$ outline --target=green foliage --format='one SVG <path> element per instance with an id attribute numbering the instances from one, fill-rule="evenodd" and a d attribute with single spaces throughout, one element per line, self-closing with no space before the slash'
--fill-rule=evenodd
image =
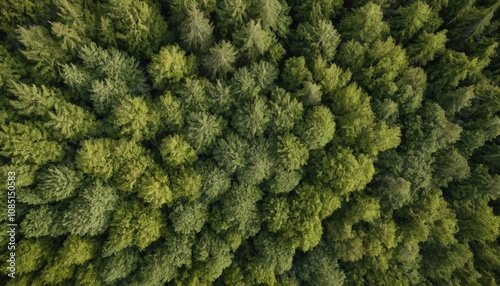
<path id="1" fill-rule="evenodd" d="M 305 143 L 309 150 L 312 150 L 324 147 L 329 142 L 333 139 L 335 128 L 334 116 L 328 107 L 321 105 L 307 109 L 304 116 L 304 121 L 297 126 L 295 128 L 297 136 Z"/>
<path id="2" fill-rule="evenodd" d="M 337 261 L 333 257 L 332 253 L 325 248 L 325 246 L 318 246 L 306 254 L 306 256 L 299 265 L 299 276 L 305 283 L 317 285 L 324 285 L 328 284 L 337 285 L 343 285 L 346 278 L 344 273 L 339 268 Z"/>
<path id="3" fill-rule="evenodd" d="M 329 61 L 333 59 L 336 53 L 336 49 L 340 42 L 340 35 L 334 27 L 331 21 L 321 20 L 312 25 L 308 23 L 300 23 L 297 29 L 297 35 L 302 44 L 301 51 L 309 57 L 314 58 L 320 56 Z"/>
<path id="4" fill-rule="evenodd" d="M 191 145 L 184 139 L 180 135 L 176 134 L 165 138 L 161 142 L 160 149 L 160 153 L 165 163 L 169 166 L 176 167 L 185 164 L 190 164 L 197 160 L 197 155 L 195 151 Z"/>
<path id="5" fill-rule="evenodd" d="M 234 70 L 233 66 L 236 60 L 237 53 L 236 49 L 230 42 L 226 41 L 219 42 L 209 49 L 210 54 L 205 58 L 204 63 L 205 68 L 211 73 L 211 78 L 216 78 L 217 75 L 221 76 L 225 76 L 229 72 Z"/>
<path id="6" fill-rule="evenodd" d="M 62 225 L 69 233 L 82 236 L 83 235 L 87 235 L 94 236 L 103 233 L 108 227 L 110 220 L 110 214 L 113 210 L 118 199 L 115 189 L 102 183 L 103 182 L 97 180 L 83 189 L 75 200 L 71 201 L 68 207 L 62 215 Z"/>
<path id="7" fill-rule="evenodd" d="M 62 145 L 55 141 L 49 139 L 43 127 L 38 124 L 30 122 L 26 124 L 11 122 L 7 125 L 2 125 L 0 133 L 1 144 L 0 155 L 11 159 L 11 162 L 15 165 L 27 163 L 29 164 L 42 165 L 52 162 L 60 161 L 64 155 L 64 150 Z"/>
<path id="8" fill-rule="evenodd" d="M 75 195 L 75 191 L 81 186 L 81 174 L 74 170 L 73 166 L 57 165 L 52 165 L 41 171 L 37 176 L 37 191 L 42 200 L 46 203 L 51 202 L 64 200 Z"/>
<path id="9" fill-rule="evenodd" d="M 157 6 L 148 1 L 135 1 L 129 0 L 125 1 L 117 0 L 111 0 L 102 7 L 103 11 L 99 20 L 99 35 L 102 42 L 115 47 L 123 47 L 136 57 L 140 58 L 144 56 L 148 57 L 157 52 L 160 47 L 164 42 L 164 38 L 167 31 L 167 26 Z"/>
<path id="10" fill-rule="evenodd" d="M 207 214 L 208 210 L 204 204 L 198 201 L 187 204 L 180 204 L 176 205 L 172 211 L 169 216 L 173 224 L 175 232 L 183 234 L 195 234 L 200 232 L 207 219 Z"/>
<path id="11" fill-rule="evenodd" d="M 155 134 L 157 132 L 159 123 L 158 116 L 144 98 L 138 97 L 132 98 L 125 98 L 117 103 L 113 109 L 111 117 L 115 129 L 119 130 L 120 137 L 135 141 L 139 141 L 151 139 Z"/>
<path id="12" fill-rule="evenodd" d="M 273 43 L 274 39 L 273 35 L 268 31 L 263 28 L 260 21 L 250 20 L 247 24 L 243 26 L 238 30 L 234 32 L 232 36 L 236 46 L 238 47 L 242 55 L 247 59 L 251 61 L 254 61 L 268 51 Z"/>
<path id="13" fill-rule="evenodd" d="M 149 205 L 140 203 L 136 201 L 127 201 L 119 205 L 114 212 L 112 220 L 110 223 L 108 240 L 104 243 L 102 253 L 103 257 L 107 257 L 126 249 L 135 246 L 140 250 L 144 250 L 150 244 L 160 238 L 162 228 L 164 227 L 164 220 L 159 209 L 148 210 Z"/>
<path id="14" fill-rule="evenodd" d="M 434 34 L 423 31 L 417 38 L 415 43 L 409 46 L 407 50 L 413 63 L 417 63 L 421 65 L 426 65 L 430 61 L 434 59 L 436 55 L 439 55 L 445 51 L 445 44 L 447 40 L 446 34 L 446 30 L 444 30 Z"/>
<path id="15" fill-rule="evenodd" d="M 364 43 L 364 42 L 371 43 L 377 40 L 381 40 L 389 31 L 389 25 L 383 21 L 383 14 L 380 5 L 370 2 L 363 6 L 354 10 L 353 12 L 349 14 L 340 22 L 339 29 L 342 35 L 348 40 L 352 39 Z"/>
<path id="16" fill-rule="evenodd" d="M 287 133 L 282 136 L 279 136 L 277 140 L 277 146 L 278 158 L 281 164 L 284 169 L 292 171 L 300 169 L 301 166 L 306 164 L 309 157 L 309 153 L 307 147 L 303 144 L 300 141 L 297 137 L 289 133 Z"/>
<path id="17" fill-rule="evenodd" d="M 138 264 L 138 254 L 136 250 L 130 248 L 119 252 L 105 259 L 103 265 L 102 272 L 99 273 L 102 279 L 106 284 L 110 284 L 116 281 L 121 278 L 124 278 L 128 275 L 133 271 L 134 271 Z"/>
<path id="18" fill-rule="evenodd" d="M 391 28 L 395 30 L 396 38 L 400 41 L 407 40 L 411 38 L 425 25 L 429 18 L 431 12 L 431 8 L 427 3 L 420 1 L 416 1 L 409 5 L 405 6 L 400 6 L 396 11 L 397 15 L 391 19 Z"/>
<path id="19" fill-rule="evenodd" d="M 286 92 L 286 90 L 280 88 L 276 88 L 271 94 L 272 101 L 271 102 L 271 110 L 273 119 L 272 122 L 272 127 L 275 131 L 280 133 L 292 130 L 302 117 L 304 109 L 302 104 L 296 99 L 292 97 L 290 93 Z"/>
<path id="20" fill-rule="evenodd" d="M 209 113 L 203 112 L 197 113 L 192 113 L 187 116 L 185 129 L 184 131 L 186 139 L 195 150 L 200 153 L 209 148 L 214 143 L 218 136 L 222 134 L 224 126 L 224 121 L 221 117 L 213 115 Z"/>
<path id="21" fill-rule="evenodd" d="M 145 201 L 155 207 L 160 207 L 166 204 L 171 203 L 172 199 L 172 193 L 169 184 L 169 178 L 166 172 L 159 166 L 155 166 L 146 171 L 141 178 L 138 187 L 137 196 Z"/>
<path id="22" fill-rule="evenodd" d="M 152 60 L 148 68 L 148 72 L 152 78 L 153 86 L 158 89 L 164 89 L 168 84 L 177 82 L 186 76 L 190 74 L 193 67 L 193 57 L 186 57 L 185 52 L 175 45 L 168 45 L 170 46 L 165 46 L 160 49 L 159 53 L 152 56 Z"/>
<path id="23" fill-rule="evenodd" d="M 180 27 L 181 33 L 181 38 L 188 50 L 206 50 L 209 46 L 213 40 L 212 38 L 213 28 L 208 19 L 205 18 L 203 12 L 199 10 L 193 6 L 188 9 L 187 15 Z"/>
<path id="24" fill-rule="evenodd" d="M 246 137 L 248 139 L 258 136 L 262 135 L 266 129 L 268 124 L 270 120 L 270 111 L 268 105 L 263 97 L 258 97 L 253 101 L 244 103 L 242 107 L 235 112 L 231 119 L 231 124 L 236 131 L 242 136 Z"/>
<path id="25" fill-rule="evenodd" d="M 32 68 L 38 79 L 44 81 L 55 80 L 58 76 L 58 67 L 63 64 L 66 63 L 69 58 L 68 56 L 58 44 L 50 35 L 49 31 L 44 26 L 29 26 L 27 29 L 21 26 L 16 30 L 19 35 L 19 41 L 23 44 L 25 48 L 22 52 L 27 59 L 35 63 Z"/>
<path id="26" fill-rule="evenodd" d="M 17 232 L 15 250 L 7 235 L 0 236 L 5 255 L 16 252 L 16 278 L 0 284 L 11 285 L 344 285 L 496 285 L 500 276 L 498 258 L 500 177 L 499 56 L 499 1 L 439 0 L 394 1 L 292 0 L 201 0 L 19 1 L 0 0 L 0 115 L 0 180 L 7 183 L 9 202 L 0 206 L 0 212 L 10 213 L 15 199 Z M 1 223 L 13 218 L 2 216 Z"/>

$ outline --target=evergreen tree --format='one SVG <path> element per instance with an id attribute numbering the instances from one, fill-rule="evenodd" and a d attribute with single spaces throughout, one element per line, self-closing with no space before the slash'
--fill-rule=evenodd
<path id="1" fill-rule="evenodd" d="M 203 12 L 199 10 L 193 6 L 187 11 L 187 16 L 184 20 L 180 27 L 181 33 L 181 38 L 187 47 L 188 50 L 206 50 L 211 44 L 213 40 L 212 36 L 213 28 L 208 19 L 205 18 Z"/>
<path id="2" fill-rule="evenodd" d="M 159 48 L 164 42 L 164 37 L 167 32 L 167 26 L 158 8 L 149 2 L 143 1 L 133 1 L 129 0 L 125 1 L 111 0 L 102 7 L 103 11 L 99 20 L 99 35 L 102 42 L 115 47 L 124 47 L 132 53 L 135 57 L 141 58 L 143 54 L 148 57 L 157 52 Z"/>
<path id="3" fill-rule="evenodd" d="M 260 21 L 250 20 L 247 24 L 243 26 L 232 34 L 233 40 L 238 48 L 240 49 L 241 54 L 245 56 L 245 58 L 251 61 L 255 60 L 261 56 L 269 50 L 274 41 L 274 38 L 272 34 L 264 29 L 263 28 Z"/>

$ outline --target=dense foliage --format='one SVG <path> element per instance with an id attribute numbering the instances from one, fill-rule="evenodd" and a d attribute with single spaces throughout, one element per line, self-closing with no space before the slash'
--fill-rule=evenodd
<path id="1" fill-rule="evenodd" d="M 8 171 L 16 171 L 18 236 L 16 278 L 0 281 L 12 285 L 354 285 L 500 285 L 500 51 L 500 0 L 376 0 L 372 1 L 314 0 L 39 0 L 0 0 L 0 178 L 6 183 Z M 7 224 L 7 203 L 1 203 L 0 222 Z M 1 237 L 2 257 L 8 257 L 6 234 Z"/>

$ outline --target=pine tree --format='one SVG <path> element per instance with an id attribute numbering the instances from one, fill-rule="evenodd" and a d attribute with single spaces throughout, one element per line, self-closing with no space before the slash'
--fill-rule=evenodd
<path id="1" fill-rule="evenodd" d="M 220 117 L 204 112 L 197 113 L 192 113 L 187 116 L 186 121 L 186 125 L 184 133 L 186 139 L 190 144 L 198 153 L 202 153 L 211 148 L 212 145 L 218 137 L 222 134 L 224 127 L 224 119 Z"/>
<path id="2" fill-rule="evenodd" d="M 249 102 L 244 103 L 242 107 L 235 112 L 231 119 L 231 124 L 236 131 L 241 135 L 249 139 L 258 136 L 262 135 L 267 128 L 270 120 L 270 111 L 265 99 L 263 97 L 259 97 L 254 100 Z"/>
<path id="3" fill-rule="evenodd" d="M 396 15 L 390 21 L 392 30 L 395 30 L 396 38 L 400 42 L 410 39 L 425 25 L 429 18 L 431 13 L 431 9 L 427 3 L 420 1 L 415 2 L 405 6 L 401 6 L 395 11 Z"/>
<path id="4" fill-rule="evenodd" d="M 208 70 L 211 75 L 212 80 L 218 76 L 221 77 L 225 77 L 226 74 L 234 70 L 233 66 L 236 60 L 237 52 L 235 47 L 229 42 L 223 40 L 210 48 L 209 52 L 210 54 L 205 58 L 204 63 L 204 67 Z"/>
<path id="5" fill-rule="evenodd" d="M 21 26 L 16 30 L 19 35 L 19 41 L 23 44 L 25 48 L 22 52 L 28 60 L 35 62 L 33 69 L 33 75 L 42 83 L 47 83 L 58 78 L 58 71 L 60 66 L 68 61 L 69 59 L 68 55 L 64 52 L 55 40 L 51 37 L 49 32 L 45 27 L 39 26 L 32 26 L 27 29 Z"/>
<path id="6" fill-rule="evenodd" d="M 193 6 L 189 8 L 189 9 L 185 18 L 180 27 L 181 37 L 182 40 L 187 47 L 188 50 L 195 51 L 203 51 L 207 49 L 212 44 L 213 40 L 213 27 L 207 18 L 204 17 L 204 13 Z"/>
<path id="7" fill-rule="evenodd" d="M 389 31 L 389 25 L 383 21 L 383 14 L 380 5 L 370 2 L 363 6 L 355 9 L 349 14 L 343 18 L 339 25 L 339 30 L 346 40 L 353 40 L 361 42 L 371 43 L 377 40 L 382 40 Z"/>
<path id="8" fill-rule="evenodd" d="M 333 138 L 335 130 L 335 125 L 334 116 L 328 107 L 322 105 L 318 105 L 306 110 L 303 122 L 300 122 L 295 128 L 295 133 L 308 148 L 310 150 L 321 148 L 330 142 Z"/>
<path id="9" fill-rule="evenodd" d="M 446 33 L 448 31 L 444 30 L 434 34 L 424 31 L 418 36 L 415 43 L 408 46 L 407 50 L 410 57 L 409 57 L 411 62 L 420 64 L 421 65 L 426 65 L 428 62 L 434 60 L 435 56 L 444 53 L 446 49 L 445 44 L 447 40 Z"/>
<path id="10" fill-rule="evenodd" d="M 208 210 L 206 205 L 199 201 L 194 201 L 194 202 L 187 204 L 180 203 L 175 206 L 169 217 L 172 221 L 175 232 L 183 234 L 195 234 L 200 232 L 207 219 Z"/>
<path id="11" fill-rule="evenodd" d="M 288 131 L 293 130 L 294 126 L 299 122 L 302 117 L 304 110 L 302 104 L 298 100 L 294 98 L 287 92 L 283 89 L 277 87 L 271 94 L 272 101 L 270 102 L 272 118 L 272 127 L 276 133 L 280 133 Z"/>
<path id="12" fill-rule="evenodd" d="M 307 148 L 305 144 L 301 143 L 299 139 L 291 133 L 286 133 L 282 136 L 278 136 L 277 141 L 277 146 L 278 158 L 282 167 L 286 170 L 294 171 L 299 169 L 306 164 L 309 157 L 309 153 Z"/>
<path id="13" fill-rule="evenodd" d="M 151 106 L 151 104 L 142 97 L 135 97 L 131 98 L 125 98 L 119 101 L 117 105 L 113 109 L 111 119 L 114 126 L 121 138 L 126 138 L 130 140 L 137 141 L 148 140 L 155 136 L 159 125 L 159 117 Z"/>
<path id="14" fill-rule="evenodd" d="M 297 35 L 301 45 L 301 54 L 305 54 L 310 58 L 322 57 L 327 61 L 333 60 L 338 46 L 340 42 L 340 35 L 334 27 L 331 21 L 321 20 L 314 24 L 306 23 L 300 23 L 297 28 Z"/>
<path id="15" fill-rule="evenodd" d="M 234 43 L 240 50 L 241 54 L 245 56 L 245 58 L 251 61 L 255 61 L 259 57 L 263 55 L 269 50 L 274 41 L 274 38 L 272 34 L 264 29 L 263 28 L 260 21 L 250 20 L 243 26 L 232 34 Z"/>
<path id="16" fill-rule="evenodd" d="M 163 42 L 164 36 L 167 31 L 167 26 L 157 6 L 153 5 L 145 1 L 137 1 L 127 0 L 125 1 L 113 0 L 103 5 L 103 12 L 99 20 L 100 39 L 102 42 L 115 47 L 119 47 L 123 46 L 139 59 L 144 55 L 148 57 L 156 53 Z"/>
<path id="17" fill-rule="evenodd" d="M 118 197 L 115 189 L 97 180 L 82 190 L 82 191 L 76 199 L 71 201 L 68 207 L 62 215 L 62 221 L 63 227 L 72 234 L 79 235 L 87 235 L 94 236 L 103 233 L 108 227 L 110 220 L 110 213 L 114 210 Z"/>
<path id="18" fill-rule="evenodd" d="M 191 164 L 197 160 L 197 155 L 194 149 L 184 138 L 177 134 L 167 137 L 163 139 L 159 148 L 163 159 L 168 166 L 176 167 L 185 164 Z"/>
<path id="19" fill-rule="evenodd" d="M 193 57 L 186 57 L 185 52 L 175 45 L 168 45 L 170 46 L 165 46 L 160 49 L 159 53 L 152 56 L 152 60 L 148 68 L 148 71 L 152 79 L 154 88 L 163 89 L 170 83 L 174 83 L 179 81 L 190 74 L 193 67 Z"/>

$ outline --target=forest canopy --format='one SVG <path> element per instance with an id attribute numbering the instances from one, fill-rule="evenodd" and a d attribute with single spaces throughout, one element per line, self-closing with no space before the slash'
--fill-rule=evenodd
<path id="1" fill-rule="evenodd" d="M 500 285 L 500 0 L 393 0 L 355 1 L 334 0 L 4 0 L 0 4 L 0 177 L 5 188 L 15 172 L 16 204 L 16 279 L 8 278 L 9 234 L 1 235 L 2 285 L 441 285 Z M 0 223 L 8 225 L 6 195 L 2 196 Z"/>

